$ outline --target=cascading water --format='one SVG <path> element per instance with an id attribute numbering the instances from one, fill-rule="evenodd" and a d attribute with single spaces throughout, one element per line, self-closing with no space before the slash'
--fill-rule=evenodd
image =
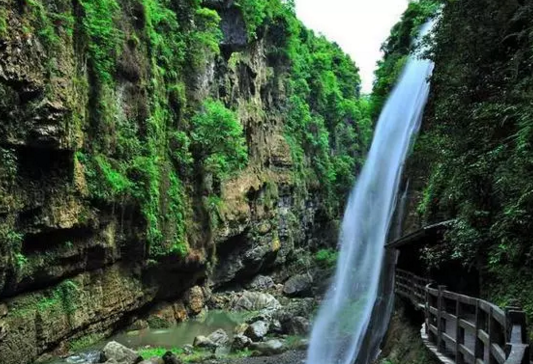
<path id="1" fill-rule="evenodd" d="M 429 81 L 433 68 L 432 61 L 411 57 L 408 62 L 398 83 L 387 102 L 378 121 L 372 145 L 364 167 L 350 196 L 342 224 L 340 238 L 341 247 L 339 260 L 334 281 L 327 294 L 314 324 L 306 364 L 353 364 L 357 357 L 372 315 L 373 308 L 376 301 L 384 253 L 384 247 L 395 205 L 401 171 L 413 137 L 417 133 L 429 92 Z M 432 23 L 424 26 L 421 32 L 422 36 L 428 33 L 432 27 Z"/>

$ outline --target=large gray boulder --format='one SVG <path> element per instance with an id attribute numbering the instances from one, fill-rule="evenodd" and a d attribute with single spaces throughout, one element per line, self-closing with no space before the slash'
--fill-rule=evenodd
<path id="1" fill-rule="evenodd" d="M 275 339 L 264 342 L 255 343 L 250 347 L 260 355 L 265 356 L 270 356 L 280 354 L 287 350 L 286 346 L 279 340 Z"/>
<path id="2" fill-rule="evenodd" d="M 246 287 L 254 291 L 264 291 L 272 288 L 276 285 L 275 284 L 272 278 L 269 276 L 257 275 Z"/>
<path id="3" fill-rule="evenodd" d="M 208 337 L 200 335 L 195 337 L 193 344 L 194 347 L 210 349 L 216 349 L 217 345 L 217 344 L 210 340 Z"/>
<path id="4" fill-rule="evenodd" d="M 310 324 L 309 320 L 303 317 L 298 316 L 292 317 L 287 320 L 283 322 L 283 330 L 286 334 L 293 335 L 307 335 L 310 330 Z"/>
<path id="5" fill-rule="evenodd" d="M 253 323 L 249 325 L 248 329 L 246 330 L 245 335 L 252 339 L 252 340 L 257 341 L 262 340 L 267 334 L 269 330 L 269 326 L 270 326 L 268 322 L 260 320 Z"/>
<path id="6" fill-rule="evenodd" d="M 285 283 L 283 288 L 283 292 L 286 296 L 291 297 L 307 297 L 312 295 L 312 290 L 313 280 L 311 276 L 307 274 L 300 274 L 292 277 L 288 279 Z"/>
<path id="7" fill-rule="evenodd" d="M 114 362 L 121 364 L 135 364 L 139 363 L 144 360 L 137 352 L 117 342 L 114 341 L 107 343 L 103 350 L 103 355 L 106 360 L 106 364 L 111 364 Z"/>
<path id="8" fill-rule="evenodd" d="M 168 351 L 163 355 L 162 359 L 164 364 L 182 364 L 182 361 L 173 353 L 169 351 Z"/>
<path id="9" fill-rule="evenodd" d="M 218 346 L 224 346 L 229 343 L 230 340 L 228 334 L 222 329 L 218 329 L 209 335 L 207 338 L 211 341 Z"/>
<path id="10" fill-rule="evenodd" d="M 269 333 L 278 335 L 283 333 L 283 327 L 280 321 L 275 319 L 271 320 L 273 321 L 270 321 Z"/>
<path id="11" fill-rule="evenodd" d="M 236 295 L 235 295 L 230 303 L 230 307 L 232 310 L 257 311 L 267 311 L 272 312 L 277 310 L 281 308 L 281 305 L 278 300 L 271 295 L 266 293 L 259 292 L 244 291 Z"/>
<path id="12" fill-rule="evenodd" d="M 279 320 L 283 324 L 288 320 L 292 318 L 297 316 L 306 317 L 311 317 L 312 314 L 317 306 L 315 299 L 311 298 L 305 298 L 303 299 L 293 299 L 288 303 L 284 305 L 282 310 L 278 310 L 273 316 L 273 318 Z"/>
<path id="13" fill-rule="evenodd" d="M 252 345 L 252 340 L 248 337 L 244 335 L 240 334 L 236 335 L 235 334 L 231 348 L 232 351 L 238 351 L 243 350 L 248 347 Z"/>

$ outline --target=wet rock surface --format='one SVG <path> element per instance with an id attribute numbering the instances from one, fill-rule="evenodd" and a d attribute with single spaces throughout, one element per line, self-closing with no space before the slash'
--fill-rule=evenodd
<path id="1" fill-rule="evenodd" d="M 245 335 L 252 339 L 252 340 L 257 341 L 262 340 L 267 334 L 269 330 L 270 325 L 267 321 L 259 320 L 249 325 L 249 326 L 245 332 Z"/>
<path id="2" fill-rule="evenodd" d="M 230 309 L 234 310 L 257 311 L 266 311 L 273 312 L 281 308 L 281 305 L 277 299 L 273 296 L 271 294 L 260 292 L 243 291 L 236 294 L 230 303 Z"/>
<path id="3" fill-rule="evenodd" d="M 261 356 L 271 356 L 279 354 L 287 350 L 287 349 L 283 342 L 277 339 L 272 339 L 265 342 L 255 343 L 251 345 L 252 350 L 258 353 L 257 354 Z"/>
<path id="4" fill-rule="evenodd" d="M 143 360 L 141 356 L 135 351 L 119 343 L 113 341 L 108 343 L 104 348 L 102 352 L 102 356 L 100 360 L 104 359 L 106 364 L 117 364 L 115 363 L 124 364 L 137 364 Z"/>
<path id="5" fill-rule="evenodd" d="M 92 84 L 94 76 L 86 61 L 88 47 L 78 47 L 80 32 L 65 32 L 65 19 L 56 20 L 51 29 L 57 44 L 52 49 L 38 34 L 47 34 L 34 27 L 35 14 L 25 10 L 16 0 L 4 0 L 2 4 L 2 20 L 6 19 L 0 58 L 0 141 L 2 152 L 14 161 L 13 185 L 0 192 L 0 211 L 2 215 L 2 231 L 16 233 L 18 251 L 5 244 L 0 250 L 0 363 L 5 364 L 28 364 L 46 353 L 68 355 L 68 343 L 93 333 L 105 337 L 136 322 L 134 330 L 166 328 L 202 313 L 210 298 L 205 289 L 211 281 L 216 289 L 235 283 L 244 285 L 257 274 L 288 266 L 295 260 L 295 251 L 322 230 L 318 212 L 324 209 L 316 192 L 298 187 L 291 177 L 294 164 L 285 135 L 285 78 L 287 64 L 282 60 L 274 60 L 270 50 L 278 41 L 278 34 L 262 30 L 256 39 L 249 39 L 241 11 L 232 0 L 208 0 L 204 4 L 220 13 L 222 36 L 220 58 L 206 60 L 206 72 L 192 72 L 190 79 L 184 80 L 188 105 L 200 104 L 206 95 L 223 98 L 230 108 L 236 111 L 247 131 L 250 166 L 217 187 L 216 195 L 220 197 L 225 207 L 220 216 L 220 224 L 206 235 L 209 217 L 206 211 L 194 212 L 190 218 L 199 224 L 188 231 L 190 254 L 186 258 L 172 255 L 156 260 L 147 256 L 148 246 L 142 208 L 128 196 L 112 202 L 99 200 L 90 195 L 91 184 L 87 177 L 88 167 L 83 157 L 92 157 L 89 146 L 106 133 L 93 126 L 105 123 L 95 105 L 99 103 L 98 87 Z M 134 39 L 118 39 L 116 47 L 121 55 L 107 89 L 117 123 L 108 134 L 122 122 L 144 133 L 153 102 L 150 86 L 154 72 L 145 37 Z M 82 19 L 73 2 L 38 1 L 41 14 L 68 14 L 72 24 L 82 24 Z M 132 34 L 143 14 L 143 9 L 117 9 L 117 31 Z M 162 241 L 173 241 L 173 215 L 166 210 L 160 232 Z M 184 197 L 187 203 L 201 200 L 205 191 L 193 181 L 182 181 L 192 193 Z M 272 278 L 263 276 L 255 279 L 248 289 L 265 292 L 274 288 Z M 79 309 L 74 311 L 55 298 L 67 291 L 74 295 L 70 298 Z M 256 310 L 262 299 L 241 300 L 242 309 Z M 101 150 L 117 156 L 116 135 Z M 217 246 L 212 272 L 207 272 L 207 260 L 215 242 Z M 167 196 L 168 172 L 158 194 Z M 13 257 L 23 252 L 19 259 L 25 262 L 22 270 Z M 275 301 L 270 300 L 265 309 L 276 309 Z M 38 310 L 36 302 L 47 303 L 44 310 Z M 22 346 L 28 347 L 24 354 L 17 349 Z M 111 161 L 114 168 L 124 161 Z"/>
<path id="6" fill-rule="evenodd" d="M 300 274 L 290 277 L 285 283 L 283 289 L 284 294 L 290 297 L 307 297 L 312 295 L 313 280 L 311 274 Z"/>

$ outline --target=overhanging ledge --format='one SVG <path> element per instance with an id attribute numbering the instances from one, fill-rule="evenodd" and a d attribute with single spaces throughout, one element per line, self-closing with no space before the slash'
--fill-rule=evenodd
<path id="1" fill-rule="evenodd" d="M 398 249 L 402 247 L 402 246 L 420 243 L 425 241 L 424 237 L 425 238 L 434 236 L 438 234 L 442 234 L 455 220 L 449 220 L 431 225 L 426 226 L 418 230 L 404 236 L 385 245 L 386 249 Z"/>

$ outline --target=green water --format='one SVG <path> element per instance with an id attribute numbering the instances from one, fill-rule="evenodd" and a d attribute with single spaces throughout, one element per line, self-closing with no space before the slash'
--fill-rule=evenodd
<path id="1" fill-rule="evenodd" d="M 167 329 L 154 330 L 148 329 L 125 333 L 117 335 L 107 341 L 114 340 L 128 347 L 137 348 L 146 346 L 171 348 L 176 347 L 180 348 L 188 344 L 192 345 L 195 337 L 201 335 L 207 336 L 217 329 L 222 329 L 226 331 L 231 339 L 235 326 L 242 322 L 241 317 L 236 314 L 218 311 L 214 311 L 207 314 L 204 319 L 200 319 L 190 320 Z"/>
<path id="2" fill-rule="evenodd" d="M 57 359 L 48 364 L 94 364 L 97 360 L 99 351 L 110 341 L 116 341 L 130 348 L 136 349 L 148 347 L 181 348 L 188 344 L 192 345 L 195 337 L 201 335 L 207 336 L 217 329 L 224 329 L 232 339 L 234 327 L 244 321 L 244 315 L 235 312 L 211 311 L 203 317 L 187 321 L 166 329 L 146 329 L 120 333 L 111 337 L 104 341 L 81 351 L 65 359 Z"/>

